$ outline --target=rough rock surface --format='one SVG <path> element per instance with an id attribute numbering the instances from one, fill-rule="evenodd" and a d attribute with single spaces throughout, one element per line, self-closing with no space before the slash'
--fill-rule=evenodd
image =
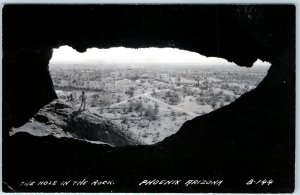
<path id="1" fill-rule="evenodd" d="M 18 132 L 26 132 L 36 136 L 43 136 L 52 135 L 56 137 L 66 137 L 86 140 L 92 142 L 97 143 L 106 143 L 114 146 L 135 145 L 140 143 L 136 139 L 123 128 L 114 123 L 109 120 L 88 111 L 78 111 L 78 109 L 70 104 L 60 99 L 56 99 L 41 109 L 30 120 L 22 126 L 18 128 L 13 128 L 10 134 L 12 135 Z"/>
<path id="2" fill-rule="evenodd" d="M 161 192 L 226 193 L 230 192 L 249 193 L 293 193 L 295 183 L 295 31 L 295 14 L 296 7 L 292 5 L 185 5 L 178 5 L 59 5 L 4 5 L 3 10 L 3 123 L 2 157 L 3 189 L 6 193 L 12 189 L 5 189 L 4 181 L 17 192 L 124 192 Z M 217 56 L 242 66 L 250 67 L 257 58 L 272 63 L 269 73 L 259 87 L 234 103 L 189 122 L 181 127 L 180 131 L 157 145 L 143 146 L 112 147 L 102 144 L 94 144 L 69 138 L 57 138 L 53 136 L 36 137 L 23 132 L 11 136 L 7 134 L 12 127 L 20 127 L 42 107 L 57 98 L 48 69 L 53 49 L 63 45 L 68 45 L 80 52 L 92 47 L 105 48 L 120 46 L 136 48 L 155 47 L 172 47 L 196 52 L 206 56 Z M 116 178 L 116 185 L 88 188 L 84 186 L 65 188 L 60 186 L 34 187 L 20 186 L 20 181 L 54 179 L 71 179 L 76 180 L 85 177 L 92 179 Z M 192 187 L 170 186 L 136 186 L 141 179 L 224 179 L 224 184 L 218 187 L 201 185 Z M 250 185 L 245 187 L 245 182 L 250 179 L 272 179 L 276 182 L 269 186 Z"/>

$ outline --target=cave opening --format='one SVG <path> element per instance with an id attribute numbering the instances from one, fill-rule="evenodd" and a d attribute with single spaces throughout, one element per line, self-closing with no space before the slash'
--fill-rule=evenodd
<path id="1" fill-rule="evenodd" d="M 83 176 L 116 178 L 121 184 L 114 187 L 113 191 L 150 192 L 145 188 L 135 186 L 141 178 L 177 178 L 181 176 L 188 178 L 226 178 L 226 186 L 219 188 L 194 188 L 152 189 L 157 192 L 209 192 L 231 191 L 238 192 L 261 192 L 262 188 L 246 188 L 244 183 L 236 182 L 257 175 L 274 179 L 275 183 L 262 191 L 291 192 L 294 188 L 294 163 L 295 104 L 295 5 L 282 6 L 266 5 L 254 6 L 256 12 L 249 10 L 247 5 L 188 5 L 142 6 L 130 5 L 118 6 L 114 5 L 104 6 L 87 5 L 79 7 L 68 5 L 45 6 L 41 5 L 17 7 L 16 5 L 6 5 L 3 11 L 3 51 L 3 160 L 3 179 L 16 191 L 76 191 L 72 189 L 56 187 L 52 188 L 28 187 L 20 186 L 19 182 L 29 178 L 34 180 L 55 179 L 64 177 L 77 179 Z M 87 125 L 81 135 L 92 141 L 96 141 L 89 132 L 94 129 L 92 123 L 81 123 L 85 117 L 97 116 L 89 111 L 80 118 L 72 118 L 79 123 L 72 123 L 65 136 L 71 137 L 57 139 L 63 132 L 59 125 L 70 125 L 71 115 L 66 115 L 67 120 L 57 120 L 51 116 L 63 116 L 66 110 L 78 109 L 79 105 L 73 106 L 71 102 L 61 97 L 57 99 L 57 86 L 53 86 L 53 82 L 48 67 L 53 48 L 57 48 L 62 45 L 69 45 L 78 51 L 85 52 L 87 48 L 95 47 L 104 48 L 115 46 L 115 43 L 131 48 L 152 46 L 159 47 L 175 47 L 197 52 L 206 56 L 220 56 L 241 66 L 251 66 L 257 58 L 271 62 L 272 66 L 264 80 L 257 88 L 243 95 L 229 105 L 186 122 L 181 126 L 179 131 L 160 142 L 151 146 L 123 147 L 108 147 L 103 144 L 92 144 L 74 139 L 73 131 Z M 110 128 L 112 131 L 98 135 L 101 141 L 116 146 L 116 142 L 126 145 L 121 139 L 112 136 L 116 129 Z M 22 126 L 23 130 L 42 137 L 33 136 L 26 133 L 18 133 L 8 138 L 10 128 Z M 45 111 L 50 110 L 49 101 L 57 101 L 55 114 L 37 111 L 46 105 Z M 106 129 L 117 121 L 108 120 L 98 125 Z M 112 191 L 100 185 L 98 189 L 84 188 L 83 191 Z M 28 123 L 28 119 L 33 116 L 33 122 Z M 252 69 L 244 69 L 250 74 Z M 88 98 L 87 107 L 92 99 Z M 51 136 L 42 136 L 48 132 Z M 29 126 L 35 124 L 40 126 Z"/>
<path id="2" fill-rule="evenodd" d="M 98 117 L 108 119 L 110 123 L 115 126 L 127 136 L 135 140 L 135 144 L 149 145 L 157 143 L 176 133 L 185 122 L 199 116 L 204 115 L 229 104 L 245 93 L 255 88 L 265 77 L 271 64 L 258 59 L 251 68 L 241 67 L 225 59 L 214 57 L 207 57 L 197 53 L 176 48 L 159 48 L 155 47 L 141 48 L 114 47 L 108 48 L 90 48 L 81 53 L 69 46 L 64 45 L 53 49 L 52 57 L 49 62 L 49 69 L 54 88 L 59 100 L 66 104 L 72 106 L 73 111 L 65 114 L 73 116 L 75 111 L 83 110 L 85 105 L 81 105 L 82 101 L 82 94 L 84 90 L 86 98 L 85 102 L 86 107 L 83 113 L 90 113 Z M 104 130 L 104 134 L 95 134 L 89 135 L 72 131 L 61 133 L 54 131 L 56 136 L 62 137 L 66 136 L 93 141 L 106 141 L 110 139 L 111 132 Z M 33 118 L 38 120 L 43 117 L 39 115 Z M 83 125 L 87 132 L 90 127 Z"/>

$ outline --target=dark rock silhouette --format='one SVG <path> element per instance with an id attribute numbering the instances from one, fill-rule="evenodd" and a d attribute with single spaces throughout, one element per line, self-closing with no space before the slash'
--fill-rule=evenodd
<path id="1" fill-rule="evenodd" d="M 3 10 L 3 180 L 16 191 L 64 191 L 151 192 L 289 192 L 294 191 L 295 133 L 295 6 L 291 5 L 167 5 L 141 5 L 57 6 L 7 5 Z M 255 90 L 245 94 L 235 102 L 218 110 L 186 122 L 178 133 L 153 146 L 132 146 L 115 148 L 105 145 L 99 145 L 68 138 L 56 138 L 52 136 L 40 137 L 31 136 L 25 133 L 18 133 L 10 137 L 9 130 L 13 127 L 19 127 L 25 123 L 41 108 L 56 98 L 48 68 L 48 64 L 52 54 L 52 49 L 63 45 L 68 45 L 81 52 L 92 47 L 104 48 L 116 46 L 133 47 L 175 47 L 199 53 L 203 55 L 221 57 L 240 65 L 249 67 L 258 58 L 272 64 L 267 76 Z M 114 178 L 117 184 L 113 188 L 100 186 L 95 188 L 81 187 L 62 188 L 58 186 L 25 188 L 19 186 L 20 181 L 32 179 L 38 180 L 63 178 L 68 179 L 77 179 L 81 177 L 96 178 Z M 179 187 L 136 187 L 140 180 L 153 178 L 162 179 L 224 179 L 224 185 L 217 188 L 213 186 Z M 274 179 L 274 184 L 265 188 L 244 185 L 250 178 L 259 179 Z M 36 115 L 36 119 L 47 123 L 47 119 Z"/>

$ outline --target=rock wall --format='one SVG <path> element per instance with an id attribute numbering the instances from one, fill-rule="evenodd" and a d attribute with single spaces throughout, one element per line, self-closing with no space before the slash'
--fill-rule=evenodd
<path id="1" fill-rule="evenodd" d="M 119 179 L 120 183 L 113 191 L 132 192 L 163 192 L 208 192 L 292 192 L 294 188 L 295 106 L 295 5 L 262 5 L 257 6 L 235 5 L 184 5 L 155 5 L 147 6 L 143 5 L 53 6 L 31 6 L 6 5 L 3 9 L 3 153 L 3 179 L 18 191 L 43 191 L 43 189 L 18 187 L 18 181 L 27 178 L 58 177 L 75 178 L 81 175 L 96 176 L 111 176 Z M 112 152 L 110 147 L 96 146 L 67 139 L 61 140 L 52 137 L 38 138 L 22 134 L 9 137 L 8 133 L 10 129 L 24 124 L 42 107 L 56 98 L 48 70 L 48 64 L 53 49 L 62 45 L 68 45 L 81 52 L 92 47 L 106 48 L 115 46 L 134 47 L 174 47 L 196 52 L 208 56 L 218 56 L 234 62 L 241 66 L 250 66 L 258 58 L 269 61 L 272 65 L 267 76 L 256 89 L 244 95 L 234 103 L 185 123 L 177 134 L 154 146 L 148 147 L 141 146 L 117 148 Z M 144 177 L 171 178 L 181 177 L 196 178 L 200 176 L 204 177 L 229 179 L 237 182 L 230 183 L 220 188 L 149 188 L 137 188 L 134 184 Z M 254 176 L 274 178 L 277 182 L 268 189 L 244 188 L 244 183 L 238 182 Z M 111 191 L 109 188 L 94 188 L 95 191 Z M 49 188 L 48 191 L 62 191 L 62 189 Z M 92 189 L 76 189 L 84 192 Z"/>

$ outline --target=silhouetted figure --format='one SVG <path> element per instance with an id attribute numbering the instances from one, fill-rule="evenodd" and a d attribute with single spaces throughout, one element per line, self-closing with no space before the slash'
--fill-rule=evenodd
<path id="1" fill-rule="evenodd" d="M 74 100 L 72 92 L 69 97 L 70 101 L 73 101 Z"/>
<path id="2" fill-rule="evenodd" d="M 83 105 L 83 110 L 85 110 L 86 104 L 86 102 L 87 96 L 86 96 L 84 91 L 82 91 L 82 93 L 80 97 L 79 97 L 81 100 L 81 104 L 79 109 L 80 111 Z"/>

